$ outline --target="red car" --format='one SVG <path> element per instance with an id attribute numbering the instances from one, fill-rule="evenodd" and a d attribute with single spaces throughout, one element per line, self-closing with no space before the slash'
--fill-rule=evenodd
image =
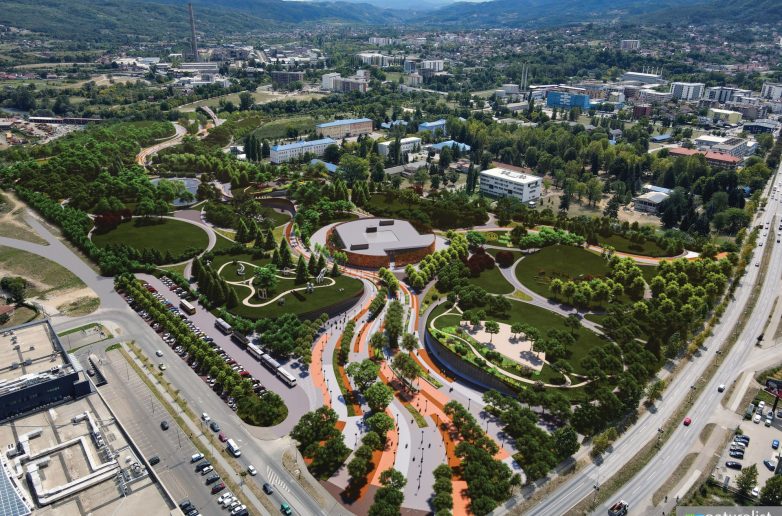
<path id="1" fill-rule="evenodd" d="M 686 417 L 683 422 L 684 426 L 688 426 L 690 425 L 692 421 L 690 417 Z"/>
<path id="2" fill-rule="evenodd" d="M 219 440 L 222 442 L 226 442 L 228 439 L 226 435 L 222 432 L 220 432 L 218 436 Z"/>
<path id="3" fill-rule="evenodd" d="M 211 493 L 214 494 L 215 494 L 219 492 L 225 488 L 225 484 L 223 482 L 219 482 L 221 483 L 217 484 L 211 488 Z"/>

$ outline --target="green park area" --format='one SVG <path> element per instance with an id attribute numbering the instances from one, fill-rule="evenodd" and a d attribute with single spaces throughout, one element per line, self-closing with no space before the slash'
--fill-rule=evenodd
<path id="1" fill-rule="evenodd" d="M 472 285 L 479 286 L 491 294 L 498 294 L 500 295 L 513 293 L 514 289 L 513 286 L 503 277 L 499 266 L 494 266 L 496 267 L 482 271 L 478 277 L 470 277 L 467 279 L 467 283 Z"/>
<path id="2" fill-rule="evenodd" d="M 633 254 L 652 257 L 664 257 L 671 256 L 670 252 L 663 248 L 655 240 L 646 240 L 635 242 L 624 236 L 619 234 L 612 234 L 606 237 L 598 235 L 598 242 L 600 246 L 612 246 L 618 252 Z"/>
<path id="3" fill-rule="evenodd" d="M 553 279 L 557 278 L 563 281 L 578 281 L 604 277 L 609 273 L 609 268 L 604 258 L 597 254 L 585 250 L 581 247 L 554 245 L 543 249 L 526 257 L 517 265 L 515 273 L 518 280 L 532 291 L 546 297 L 553 297 L 548 286 Z"/>
<path id="4" fill-rule="evenodd" d="M 219 271 L 220 275 L 237 293 L 240 303 L 229 311 L 236 315 L 255 320 L 263 317 L 270 318 L 278 317 L 286 313 L 316 317 L 333 305 L 359 295 L 363 290 L 363 284 L 360 280 L 343 275 L 333 278 L 326 274 L 321 285 L 312 280 L 314 287 L 310 293 L 306 292 L 306 284 L 296 284 L 294 270 L 288 276 L 279 271 L 277 286 L 263 299 L 253 295 L 248 304 L 261 306 L 249 306 L 243 302 L 252 292 L 249 282 L 254 276 L 254 268 L 266 265 L 271 261 L 267 258 L 258 259 L 247 253 L 237 255 L 218 255 L 212 261 L 212 269 Z M 244 266 L 244 274 L 238 275 L 240 261 Z M 240 282 L 245 284 L 234 284 Z"/>
<path id="5" fill-rule="evenodd" d="M 123 223 L 116 228 L 106 233 L 92 235 L 92 240 L 98 247 L 103 247 L 113 244 L 124 244 L 140 251 L 147 249 L 155 249 L 164 255 L 169 252 L 175 257 L 181 255 L 189 249 L 205 249 L 208 244 L 208 237 L 205 231 L 193 224 L 186 222 L 168 219 L 164 219 L 159 223 L 145 224 L 136 222 L 142 219 L 135 219 L 131 221 Z"/>

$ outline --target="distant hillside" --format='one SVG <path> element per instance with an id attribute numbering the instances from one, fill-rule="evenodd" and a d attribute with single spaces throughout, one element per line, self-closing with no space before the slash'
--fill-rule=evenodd
<path id="1" fill-rule="evenodd" d="M 451 25 L 467 27 L 487 26 L 526 27 L 552 26 L 583 22 L 609 22 L 614 21 L 696 23 L 736 20 L 742 23 L 753 22 L 778 23 L 782 17 L 779 0 L 623 0 L 494 0 L 480 3 L 457 3 L 438 9 L 423 19 L 424 23 L 436 25 Z"/>
<path id="2" fill-rule="evenodd" d="M 71 40 L 94 41 L 131 41 L 137 38 L 161 38 L 169 36 L 187 37 L 189 33 L 187 2 L 180 0 L 2 0 L 0 8 L 0 24 L 23 28 Z M 392 11 L 361 3 L 335 2 L 319 3 L 291 2 L 279 0 L 193 0 L 198 30 L 227 33 L 268 28 L 277 23 L 293 23 L 327 21 L 368 24 L 393 22 L 398 18 Z"/>

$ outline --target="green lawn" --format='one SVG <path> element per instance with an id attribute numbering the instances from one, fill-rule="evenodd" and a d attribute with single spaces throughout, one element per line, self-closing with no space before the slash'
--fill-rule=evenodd
<path id="1" fill-rule="evenodd" d="M 492 320 L 509 324 L 520 322 L 536 327 L 544 337 L 550 329 L 569 331 L 564 324 L 565 318 L 547 310 L 528 303 L 512 301 L 512 308 L 507 317 L 491 317 Z M 589 351 L 606 343 L 602 337 L 581 326 L 576 335 L 576 343 L 570 348 L 571 356 L 566 360 L 572 365 L 574 373 L 584 373 L 581 363 Z M 436 329 L 454 325 L 458 316 L 448 316 L 438 319 L 435 324 Z M 439 307 L 432 312 L 432 317 L 442 313 L 442 309 Z"/>
<path id="2" fill-rule="evenodd" d="M 157 249 L 164 255 L 168 250 L 175 256 L 181 255 L 184 251 L 190 248 L 205 249 L 208 244 L 208 236 L 202 229 L 190 223 L 168 219 L 163 219 L 164 223 L 149 225 L 136 225 L 135 219 L 129 222 L 122 223 L 115 229 L 103 234 L 93 234 L 92 239 L 97 246 L 102 247 L 112 244 L 125 244 L 140 250 L 151 248 Z"/>
<path id="3" fill-rule="evenodd" d="M 509 294 L 513 292 L 513 288 L 502 275 L 498 266 L 496 266 L 492 269 L 483 271 L 478 278 L 468 277 L 468 283 L 481 287 L 488 292 L 492 294 Z"/>
<path id="4" fill-rule="evenodd" d="M 301 134 L 314 129 L 315 120 L 307 115 L 302 117 L 297 117 L 285 118 L 271 121 L 262 125 L 257 129 L 254 132 L 257 137 L 263 139 L 275 139 L 288 137 L 288 128 L 296 129 Z"/>
<path id="5" fill-rule="evenodd" d="M 285 213 L 281 213 L 269 207 L 265 207 L 260 211 L 263 218 L 271 221 L 273 225 L 272 227 L 277 227 L 286 223 L 291 219 L 290 214 L 286 212 Z"/>
<path id="6" fill-rule="evenodd" d="M 654 241 L 648 240 L 643 243 L 635 243 L 621 235 L 614 234 L 608 237 L 598 235 L 598 242 L 600 246 L 610 245 L 614 247 L 616 251 L 620 252 L 640 255 L 654 257 L 663 257 L 671 255 Z"/>
<path id="7" fill-rule="evenodd" d="M 525 257 L 517 266 L 515 273 L 518 280 L 531 290 L 546 297 L 552 297 L 548 286 L 555 277 L 564 281 L 571 280 L 588 279 L 592 277 L 602 277 L 608 274 L 609 268 L 605 261 L 601 256 L 578 247 L 557 245 L 547 247 L 536 253 Z"/>
<path id="8" fill-rule="evenodd" d="M 44 296 L 52 296 L 61 291 L 85 287 L 84 283 L 75 275 L 66 268 L 56 262 L 26 251 L 5 247 L 0 247 L 0 268 L 4 275 L 11 275 L 24 277 L 30 284 L 27 290 L 27 297 Z"/>
<path id="9" fill-rule="evenodd" d="M 639 265 L 637 266 L 641 269 L 642 275 L 647 284 L 649 284 L 654 276 L 657 274 L 657 266 L 653 265 Z"/>
<path id="10" fill-rule="evenodd" d="M 273 318 L 278 317 L 285 313 L 292 313 L 299 315 L 313 312 L 315 317 L 319 316 L 321 311 L 336 303 L 359 294 L 363 289 L 363 284 L 360 280 L 345 276 L 335 278 L 335 285 L 324 288 L 316 288 L 312 294 L 308 294 L 304 291 L 289 293 L 282 297 L 285 303 L 281 305 L 276 302 L 266 306 L 257 308 L 249 307 L 241 304 L 231 311 L 236 314 L 251 319 L 256 319 L 264 317 Z M 277 293 L 287 289 L 300 287 L 303 285 L 295 285 L 293 280 L 280 280 Z M 249 292 L 246 287 L 231 286 L 237 289 L 237 293 L 241 299 L 245 298 Z"/>

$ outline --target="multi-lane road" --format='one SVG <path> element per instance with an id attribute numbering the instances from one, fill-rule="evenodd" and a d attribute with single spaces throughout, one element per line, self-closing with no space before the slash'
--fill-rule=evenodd
<path id="1" fill-rule="evenodd" d="M 762 268 L 755 266 L 764 247 L 760 247 L 756 250 L 746 273 L 740 280 L 731 303 L 697 357 L 685 364 L 680 372 L 672 378 L 661 401 L 656 404 L 656 410 L 644 412 L 633 427 L 622 435 L 614 444 L 612 453 L 606 455 L 600 464 L 593 462 L 580 469 L 574 478 L 564 483 L 539 504 L 530 510 L 528 514 L 564 514 L 595 491 L 595 487 L 620 471 L 638 451 L 657 436 L 658 428 L 667 424 L 686 397 L 691 395 L 692 386 L 702 381 L 707 368 L 722 344 L 730 338 L 751 297 Z M 646 500 L 664 483 L 696 440 L 709 419 L 709 414 L 719 407 L 719 394 L 716 388 L 720 383 L 728 384 L 743 371 L 742 365 L 755 347 L 756 337 L 760 334 L 773 306 L 773 298 L 780 292 L 782 273 L 782 245 L 773 238 L 771 244 L 768 271 L 758 301 L 744 330 L 731 350 L 724 358 L 717 373 L 695 401 L 689 414 L 693 421 L 690 427 L 679 426 L 681 422 L 673 421 L 677 428 L 658 453 L 629 483 L 619 490 L 615 497 L 630 502 L 631 513 L 644 514 L 650 508 L 636 505 Z M 779 193 L 771 199 L 772 182 L 778 189 L 778 172 L 767 188 L 769 201 L 766 209 L 755 216 L 754 224 L 769 223 L 770 231 L 776 233 L 780 210 Z M 501 514 L 511 511 L 522 500 L 514 499 L 495 512 Z M 597 509 L 597 514 L 605 514 L 613 499 Z M 764 229 L 758 242 L 763 240 Z"/>

